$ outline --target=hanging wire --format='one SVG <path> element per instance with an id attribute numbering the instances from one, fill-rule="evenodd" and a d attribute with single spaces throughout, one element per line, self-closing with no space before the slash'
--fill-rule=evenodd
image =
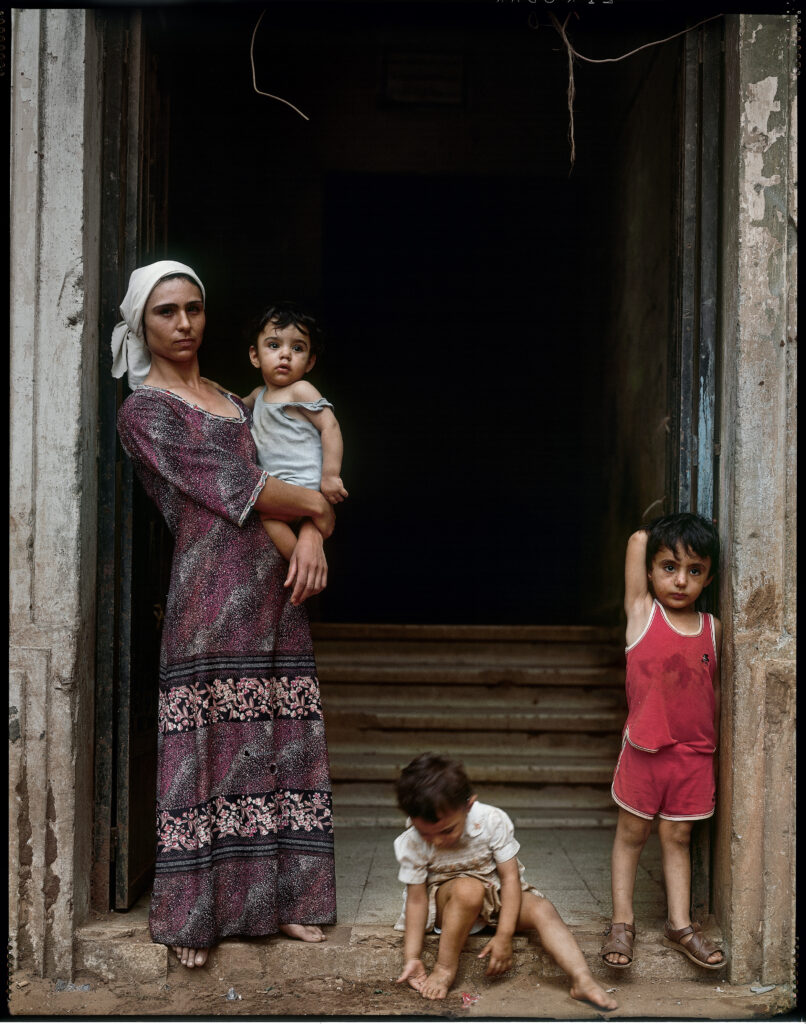
<path id="1" fill-rule="evenodd" d="M 570 14 L 566 18 L 562 25 L 554 14 L 549 11 L 549 16 L 556 30 L 560 36 L 566 48 L 568 59 L 569 79 L 567 92 L 569 116 L 569 138 L 571 150 L 569 176 L 573 170 L 575 159 L 574 114 L 573 107 L 575 96 L 575 88 L 573 64 L 574 58 L 594 64 L 617 62 L 625 59 L 649 47 L 660 45 L 696 29 L 702 25 L 722 17 L 722 14 L 713 15 L 691 26 L 663 39 L 652 41 L 642 45 L 618 57 L 596 59 L 587 57 L 579 53 L 571 43 L 567 36 L 566 29 Z"/>
<path id="2" fill-rule="evenodd" d="M 254 44 L 258 28 L 263 17 L 266 12 L 265 8 L 261 13 L 253 30 L 250 47 L 250 56 L 253 86 L 256 93 L 276 100 L 288 106 L 307 121 L 311 119 L 290 102 L 280 97 L 258 89 L 256 81 L 256 77 L 254 55 Z"/>

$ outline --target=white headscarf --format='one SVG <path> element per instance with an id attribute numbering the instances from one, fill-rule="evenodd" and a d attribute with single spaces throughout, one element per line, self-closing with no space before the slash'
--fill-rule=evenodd
<path id="1" fill-rule="evenodd" d="M 111 344 L 113 357 L 112 376 L 118 378 L 128 371 L 128 383 L 132 389 L 143 382 L 151 367 L 151 356 L 145 342 L 143 327 L 144 311 L 148 297 L 160 280 L 171 274 L 183 274 L 195 281 L 201 292 L 203 302 L 205 298 L 204 286 L 196 274 L 190 267 L 172 260 L 163 260 L 134 270 L 130 278 L 127 292 L 120 306 L 120 314 L 124 319 L 114 327 Z"/>

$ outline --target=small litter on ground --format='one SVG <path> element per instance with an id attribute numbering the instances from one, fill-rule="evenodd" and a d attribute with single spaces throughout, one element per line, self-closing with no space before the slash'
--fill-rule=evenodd
<path id="1" fill-rule="evenodd" d="M 776 987 L 774 984 L 768 985 L 762 985 L 758 983 L 750 986 L 750 991 L 756 994 L 763 994 L 772 991 Z"/>
<path id="2" fill-rule="evenodd" d="M 225 999 L 231 1001 L 241 1000 L 242 996 L 237 993 L 233 987 L 231 987 L 226 994 Z"/>
<path id="3" fill-rule="evenodd" d="M 467 1008 L 472 1005 L 478 1001 L 480 997 L 466 992 L 462 992 L 462 1002 L 463 1008 Z"/>

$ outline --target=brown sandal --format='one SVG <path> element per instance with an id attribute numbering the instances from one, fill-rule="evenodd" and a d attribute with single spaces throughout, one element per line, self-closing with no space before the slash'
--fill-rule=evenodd
<path id="1" fill-rule="evenodd" d="M 713 970 L 721 969 L 726 966 L 727 960 L 723 950 L 713 944 L 702 932 L 701 925 L 696 923 L 681 929 L 673 930 L 667 920 L 664 930 L 664 935 L 662 942 L 664 946 L 681 952 L 691 961 L 699 966 Z M 723 956 L 720 961 L 713 963 L 708 963 L 708 957 L 717 951 Z M 685 943 L 681 940 L 688 936 L 692 936 Z"/>
<path id="2" fill-rule="evenodd" d="M 611 922 L 604 933 L 607 940 L 600 949 L 599 954 L 604 964 L 608 967 L 619 969 L 625 969 L 632 966 L 634 958 L 633 949 L 635 934 L 635 929 L 633 924 Z M 629 963 L 612 962 L 604 958 L 610 954 L 617 954 L 629 957 Z"/>

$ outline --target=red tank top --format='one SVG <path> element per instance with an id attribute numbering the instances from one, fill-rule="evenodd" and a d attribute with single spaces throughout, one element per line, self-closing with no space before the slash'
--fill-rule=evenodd
<path id="1" fill-rule="evenodd" d="M 681 634 L 669 623 L 659 602 L 655 599 L 648 623 L 641 636 L 626 649 L 626 690 L 628 713 L 625 734 L 632 746 L 652 752 L 673 744 L 682 744 L 709 754 L 715 750 L 714 716 L 715 704 L 713 681 L 717 661 L 713 618 L 709 613 L 700 614 L 700 631 L 693 635 Z"/>

